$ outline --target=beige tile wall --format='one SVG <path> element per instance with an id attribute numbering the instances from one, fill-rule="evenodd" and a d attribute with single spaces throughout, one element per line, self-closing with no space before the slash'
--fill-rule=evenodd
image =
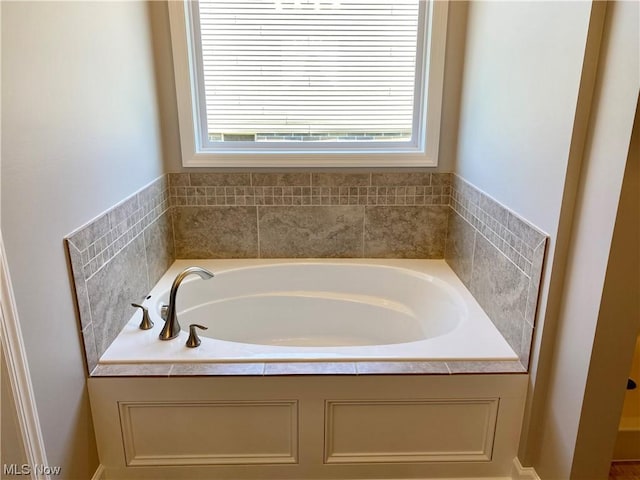
<path id="1" fill-rule="evenodd" d="M 362 257 L 407 258 L 443 258 L 447 223 L 451 174 L 438 173 L 347 173 L 331 172 L 315 173 L 295 172 L 291 173 L 189 173 L 169 174 L 176 252 L 177 258 L 203 258 Z"/>
<path id="2" fill-rule="evenodd" d="M 176 258 L 285 258 L 304 257 L 445 258 L 520 357 L 522 364 L 527 368 L 546 242 L 546 235 L 456 175 L 444 173 L 374 173 L 310 172 L 268 173 L 259 172 L 174 173 L 163 176 L 66 238 L 89 372 L 94 370 L 98 359 L 134 312 L 129 303 L 141 300 Z"/>
<path id="3" fill-rule="evenodd" d="M 451 205 L 445 251 L 445 259 L 467 287 L 520 358 L 523 365 L 528 366 L 547 239 L 546 235 L 513 212 L 455 174 L 451 186 Z"/>
<path id="4" fill-rule="evenodd" d="M 99 358 L 134 312 L 130 304 L 142 300 L 152 285 L 156 283 L 175 259 L 172 228 L 169 207 L 169 195 L 167 179 L 164 175 L 65 238 L 76 295 L 76 300 L 88 371 L 93 371 Z"/>

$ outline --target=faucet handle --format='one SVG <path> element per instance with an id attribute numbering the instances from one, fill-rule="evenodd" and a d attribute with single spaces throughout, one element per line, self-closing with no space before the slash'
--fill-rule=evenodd
<path id="1" fill-rule="evenodd" d="M 131 306 L 136 308 L 140 308 L 142 311 L 142 320 L 139 326 L 140 329 L 145 330 L 151 329 L 154 325 L 152 320 L 150 318 L 149 313 L 147 308 L 141 305 L 132 302 Z"/>
<path id="2" fill-rule="evenodd" d="M 168 317 L 168 313 L 169 305 L 167 304 L 163 304 L 161 307 L 160 315 L 163 321 L 167 322 L 166 321 Z"/>
<path id="3" fill-rule="evenodd" d="M 189 335 L 186 344 L 187 348 L 193 348 L 197 347 L 202 343 L 197 333 L 196 328 L 199 328 L 205 330 L 209 328 L 198 324 L 189 324 Z"/>

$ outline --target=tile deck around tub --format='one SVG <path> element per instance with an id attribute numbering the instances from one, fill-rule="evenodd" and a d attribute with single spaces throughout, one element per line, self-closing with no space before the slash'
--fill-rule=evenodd
<path id="1" fill-rule="evenodd" d="M 503 374 L 526 373 L 526 369 L 519 361 L 427 361 L 423 362 L 409 361 L 392 361 L 388 362 L 281 362 L 259 363 L 187 363 L 165 364 L 144 363 L 136 364 L 99 364 L 91 373 L 92 377 L 134 376 L 147 377 L 207 376 L 272 376 L 295 375 L 447 375 L 470 374 Z"/>

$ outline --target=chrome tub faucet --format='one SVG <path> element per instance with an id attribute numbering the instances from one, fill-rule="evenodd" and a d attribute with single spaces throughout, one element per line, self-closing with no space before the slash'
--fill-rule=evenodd
<path id="1" fill-rule="evenodd" d="M 171 288 L 169 298 L 169 303 L 166 307 L 166 311 L 163 306 L 162 313 L 162 317 L 165 322 L 164 326 L 159 336 L 160 340 L 169 340 L 177 337 L 181 329 L 180 325 L 177 318 L 176 305 L 176 298 L 179 287 L 184 279 L 188 276 L 195 274 L 206 280 L 211 278 L 215 275 L 207 270 L 200 267 L 188 267 L 175 277 Z"/>

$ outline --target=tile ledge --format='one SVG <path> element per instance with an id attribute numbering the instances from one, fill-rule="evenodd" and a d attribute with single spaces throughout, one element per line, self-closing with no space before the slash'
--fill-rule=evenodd
<path id="1" fill-rule="evenodd" d="M 285 376 L 372 375 L 428 375 L 499 374 L 528 374 L 527 370 L 519 361 L 464 361 L 398 361 L 316 362 L 270 362 L 266 363 L 238 362 L 179 363 L 99 364 L 90 372 L 90 377 L 174 377 L 197 376 L 215 377 L 220 376 Z"/>

